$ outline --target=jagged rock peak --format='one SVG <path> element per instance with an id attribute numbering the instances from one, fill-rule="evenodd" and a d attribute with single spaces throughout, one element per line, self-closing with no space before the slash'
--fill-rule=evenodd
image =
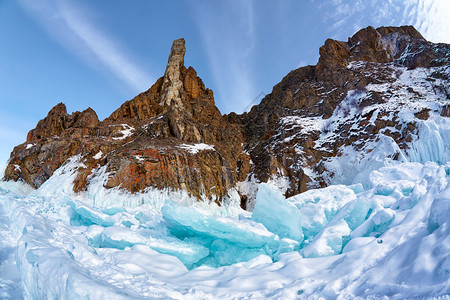
<path id="1" fill-rule="evenodd" d="M 407 44 L 414 40 L 422 42 L 427 42 L 418 31 L 412 26 L 390 27 L 380 27 L 376 29 L 371 26 L 360 30 L 347 40 L 353 57 L 356 59 L 383 63 L 391 61 L 397 58 L 404 50 Z"/>
<path id="2" fill-rule="evenodd" d="M 367 42 L 367 43 L 375 41 L 377 39 L 388 37 L 394 37 L 398 38 L 401 37 L 408 40 L 417 39 L 425 41 L 423 37 L 414 27 L 409 25 L 410 26 L 390 27 L 383 27 L 375 28 L 371 26 L 364 28 L 355 33 L 352 37 L 347 40 L 350 45 L 354 45 L 360 42 Z"/>
<path id="3" fill-rule="evenodd" d="M 59 103 L 52 108 L 49 112 L 46 118 L 39 121 L 35 129 L 30 131 L 27 136 L 27 141 L 49 137 L 55 135 L 60 135 L 65 128 L 65 125 L 67 117 L 67 111 L 66 107 L 64 103 Z"/>
<path id="4" fill-rule="evenodd" d="M 207 101 L 214 106 L 213 94 L 211 90 L 207 89 L 192 67 L 187 68 L 184 66 L 185 40 L 181 38 L 174 41 L 172 46 L 167 65 L 164 75 L 157 80 L 150 89 L 140 94 L 133 99 L 126 102 L 118 109 L 111 114 L 105 121 L 108 122 L 115 122 L 121 119 L 123 122 L 136 121 L 140 121 L 160 115 L 164 114 L 170 110 L 182 111 L 193 114 L 192 109 L 191 100 L 196 100 Z"/>
<path id="5" fill-rule="evenodd" d="M 345 42 L 328 39 L 320 49 L 320 56 L 319 63 L 326 60 L 336 60 L 344 64 L 348 60 L 357 60 L 384 63 L 391 61 L 399 57 L 401 53 L 405 50 L 406 43 L 411 41 L 422 42 L 427 42 L 418 31 L 412 26 L 390 27 L 380 27 L 376 29 L 369 25 L 368 27 L 360 30 L 351 37 Z"/>
<path id="6" fill-rule="evenodd" d="M 181 70 L 184 66 L 184 57 L 186 49 L 185 46 L 185 40 L 181 38 L 174 41 L 171 48 L 171 52 L 169 56 L 168 62 L 164 76 L 162 89 L 164 92 L 160 105 L 165 106 L 173 105 L 182 107 L 182 104 L 180 92 L 183 87 L 182 77 Z"/>
<path id="7" fill-rule="evenodd" d="M 165 75 L 168 75 L 168 70 L 171 68 L 178 68 L 178 69 L 184 66 L 184 57 L 186 49 L 185 46 L 185 41 L 183 38 L 179 38 L 181 39 L 174 40 L 172 44 L 171 50 L 168 61 L 168 66 L 167 64 Z"/>
<path id="8" fill-rule="evenodd" d="M 347 42 L 330 39 L 326 40 L 324 45 L 320 49 L 320 56 L 319 61 L 316 67 L 316 79 L 326 81 L 331 79 L 336 84 L 341 85 L 340 78 L 346 67 L 351 61 L 362 61 L 374 63 L 388 63 L 392 62 L 409 68 L 422 67 L 428 67 L 435 63 L 435 59 L 439 56 L 432 48 L 432 43 L 426 41 L 420 33 L 412 26 L 390 27 L 380 27 L 376 29 L 370 25 L 369 27 L 362 29 L 349 38 Z"/>
<path id="9" fill-rule="evenodd" d="M 38 122 L 37 126 L 28 133 L 27 138 L 27 142 L 58 136 L 59 136 L 66 130 L 70 128 L 80 128 L 89 129 L 96 128 L 99 124 L 99 120 L 97 115 L 94 110 L 90 107 L 81 112 L 77 111 L 70 115 L 67 113 L 67 109 L 64 103 L 59 103 L 51 109 L 46 117 Z"/>

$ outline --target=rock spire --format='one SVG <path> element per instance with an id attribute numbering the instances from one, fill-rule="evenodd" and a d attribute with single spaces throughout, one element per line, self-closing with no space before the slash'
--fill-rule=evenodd
<path id="1" fill-rule="evenodd" d="M 184 66 L 185 44 L 185 40 L 181 38 L 174 41 L 172 45 L 165 73 L 163 78 L 163 82 L 162 89 L 164 93 L 160 105 L 165 106 L 176 105 L 174 106 L 183 107 L 180 93 L 183 87 L 182 77 L 181 72 Z"/>

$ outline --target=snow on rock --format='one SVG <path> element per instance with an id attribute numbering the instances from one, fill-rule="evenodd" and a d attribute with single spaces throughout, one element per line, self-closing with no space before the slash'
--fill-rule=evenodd
<path id="1" fill-rule="evenodd" d="M 102 150 L 101 152 L 100 150 L 98 153 L 93 156 L 93 160 L 94 159 L 98 160 L 102 158 L 103 154 Z"/>
<path id="2" fill-rule="evenodd" d="M 189 144 L 183 144 L 179 146 L 180 148 L 185 149 L 192 154 L 196 154 L 200 151 L 211 150 L 215 151 L 214 146 L 201 143 L 197 143 L 199 144 L 187 145 Z"/>
<path id="3" fill-rule="evenodd" d="M 314 146 L 316 150 L 330 151 L 327 145 L 332 144 L 339 138 L 341 128 L 349 128 L 346 133 L 354 137 L 360 135 L 362 116 L 370 114 L 371 118 L 363 121 L 375 127 L 377 122 L 383 124 L 378 133 L 372 134 L 370 139 L 362 141 L 358 140 L 349 145 L 340 147 L 336 156 L 322 159 L 324 169 L 328 171 L 322 175 L 327 184 L 343 184 L 362 183 L 366 188 L 370 186 L 369 175 L 372 171 L 377 170 L 382 167 L 410 161 L 424 163 L 432 161 L 442 165 L 450 161 L 450 119 L 440 115 L 441 108 L 448 103 L 445 88 L 439 90 L 436 86 L 446 86 L 446 81 L 439 78 L 434 78 L 432 74 L 442 74 L 448 72 L 449 67 L 423 68 L 409 69 L 393 65 L 389 65 L 392 75 L 392 80 L 384 83 L 374 83 L 367 85 L 364 89 L 350 90 L 345 98 L 334 111 L 332 116 L 326 120 L 319 137 Z M 361 105 L 366 99 L 370 99 L 372 93 L 383 95 L 383 101 Z M 351 62 L 347 68 L 354 69 L 364 69 L 367 62 Z M 401 140 L 406 138 L 407 142 L 392 138 L 392 133 L 400 134 Z M 426 117 L 417 118 L 416 114 L 426 112 Z M 313 172 L 309 172 L 310 179 L 316 176 Z M 408 126 L 414 129 L 405 131 Z M 411 135 L 406 137 L 408 131 Z M 385 124 L 397 124 L 391 126 Z"/>
<path id="4" fill-rule="evenodd" d="M 143 156 L 136 155 L 135 158 L 139 161 L 145 161 L 145 158 L 141 157 Z"/>
<path id="5" fill-rule="evenodd" d="M 306 134 L 310 132 L 311 131 L 322 131 L 323 128 L 326 123 L 326 121 L 321 117 L 310 117 L 292 116 L 288 116 L 280 119 L 280 121 L 285 127 L 288 126 L 291 128 L 300 126 L 301 128 L 301 134 Z"/>
<path id="6" fill-rule="evenodd" d="M 381 135 L 378 141 L 368 142 L 365 146 L 364 151 L 357 151 L 353 145 L 342 147 L 341 151 L 342 155 L 328 158 L 325 162 L 326 167 L 333 175 L 329 180 L 331 184 L 343 184 L 348 185 L 360 183 L 365 187 L 370 187 L 369 175 L 373 171 L 385 166 L 407 161 L 407 159 L 395 141 L 390 137 L 383 135 Z M 394 159 L 394 153 L 400 153 L 396 161 Z"/>
<path id="7" fill-rule="evenodd" d="M 132 135 L 135 128 L 127 124 L 122 124 L 118 126 L 122 126 L 123 129 L 120 131 L 118 132 L 122 135 L 118 137 L 113 137 L 114 140 L 122 140 Z"/>

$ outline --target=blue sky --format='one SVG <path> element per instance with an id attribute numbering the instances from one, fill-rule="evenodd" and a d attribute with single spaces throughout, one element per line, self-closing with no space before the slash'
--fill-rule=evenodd
<path id="1" fill-rule="evenodd" d="M 429 41 L 450 43 L 450 2 L 446 0 L 339 0 L 271 1 L 267 0 L 229 1 L 215 1 L 73 0 L 0 0 L 0 165 L 5 164 L 13 147 L 25 141 L 27 132 L 37 124 L 56 103 L 64 102 L 70 112 L 92 107 L 103 120 L 125 101 L 148 89 L 164 72 L 172 40 L 184 36 L 187 50 L 184 64 L 194 67 L 207 86 L 213 90 L 216 103 L 222 113 L 241 112 L 260 101 L 262 93 L 267 94 L 291 70 L 305 65 L 317 63 L 319 48 L 328 37 L 345 40 L 359 29 L 369 25 L 378 26 L 413 24 Z"/>

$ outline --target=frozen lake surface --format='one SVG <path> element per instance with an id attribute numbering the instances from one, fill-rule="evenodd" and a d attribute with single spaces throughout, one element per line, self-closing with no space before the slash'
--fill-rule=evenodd
<path id="1" fill-rule="evenodd" d="M 415 297 L 450 299 L 450 204 L 449 165 L 406 162 L 372 171 L 366 184 L 335 185 L 301 194 L 287 199 L 271 184 L 261 184 L 253 213 L 243 211 L 233 201 L 221 207 L 214 204 L 191 203 L 184 194 L 151 192 L 134 196 L 114 190 L 106 190 L 93 183 L 87 192 L 75 195 L 70 189 L 77 163 L 75 158 L 58 172 L 38 190 L 33 190 L 22 183 L 0 182 L 0 299 L 81 299 L 239 299 L 358 298 L 378 298 L 401 299 Z"/>

